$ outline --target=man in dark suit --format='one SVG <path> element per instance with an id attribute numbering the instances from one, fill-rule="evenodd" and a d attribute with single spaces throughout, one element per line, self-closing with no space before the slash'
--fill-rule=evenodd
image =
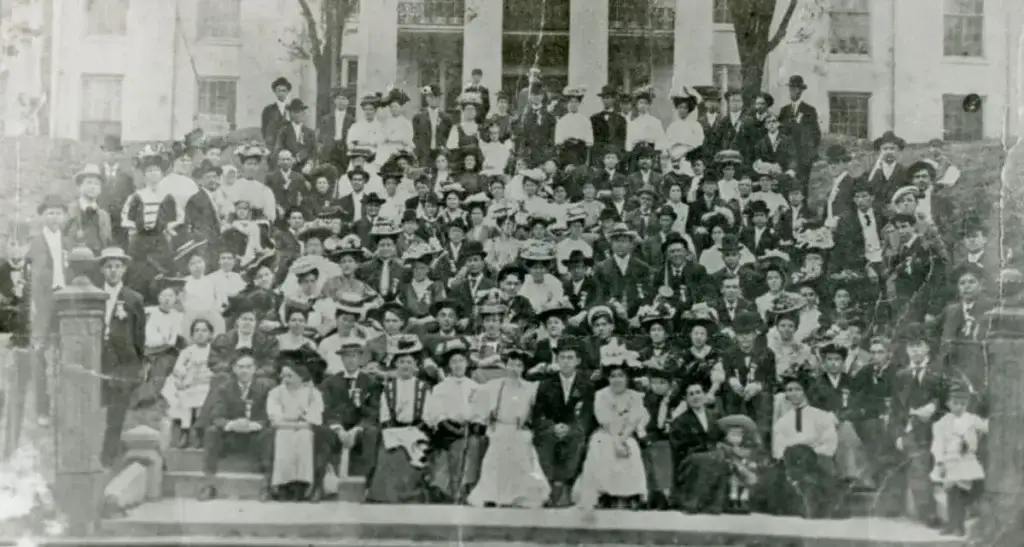
<path id="1" fill-rule="evenodd" d="M 725 95 L 728 107 L 728 113 L 718 122 L 723 125 L 715 131 L 721 151 L 727 149 L 739 151 L 745 162 L 750 162 L 754 152 L 754 146 L 761 136 L 760 131 L 761 124 L 746 112 L 742 94 L 740 90 L 729 90 Z"/>
<path id="2" fill-rule="evenodd" d="M 828 222 L 835 223 L 841 218 L 849 215 L 853 208 L 853 190 L 857 179 L 849 173 L 852 157 L 845 147 L 840 144 L 828 145 L 825 153 L 829 178 L 831 185 L 823 211 L 823 220 Z"/>
<path id="3" fill-rule="evenodd" d="M 127 249 L 128 239 L 127 231 L 121 226 L 122 210 L 128 199 L 136 190 L 133 169 L 128 165 L 124 165 L 119 161 L 123 153 L 123 148 L 120 137 L 115 135 L 106 135 L 102 149 L 105 160 L 101 166 L 103 175 L 102 188 L 97 199 L 100 208 L 107 212 L 112 222 L 112 236 L 119 246 Z"/>
<path id="4" fill-rule="evenodd" d="M 790 138 L 794 144 L 796 159 L 796 177 L 805 187 L 805 192 L 809 181 L 811 170 L 818 156 L 818 148 L 821 142 L 821 130 L 816 109 L 802 100 L 802 94 L 808 88 L 801 75 L 794 75 L 789 78 L 788 87 L 791 103 L 781 108 L 778 117 L 782 132 Z"/>
<path id="5" fill-rule="evenodd" d="M 102 403 L 107 410 L 107 421 L 101 460 L 105 467 L 112 466 L 121 453 L 121 438 L 122 428 L 132 394 L 148 376 L 148 370 L 143 364 L 146 316 L 141 295 L 123 285 L 123 277 L 130 259 L 121 248 L 108 248 L 101 253 L 98 264 L 103 273 L 104 281 L 103 291 L 108 295 L 105 307 L 101 373 L 107 377 L 103 384 Z"/>
<path id="6" fill-rule="evenodd" d="M 401 229 L 389 221 L 382 221 L 377 222 L 371 230 L 370 236 L 373 241 L 376 251 L 374 259 L 361 264 L 356 273 L 357 278 L 379 292 L 380 296 L 386 301 L 392 301 L 400 295 L 400 284 L 410 279 L 411 272 L 396 255 L 396 247 L 394 243 Z"/>
<path id="7" fill-rule="evenodd" d="M 752 162 L 759 160 L 768 163 L 776 164 L 791 177 L 796 177 L 797 159 L 798 152 L 792 138 L 780 131 L 780 123 L 774 114 L 769 113 L 763 117 L 764 135 L 754 143 L 753 156 L 747 160 Z M 805 181 L 797 181 L 798 184 L 805 185 Z"/>
<path id="8" fill-rule="evenodd" d="M 222 221 L 213 194 L 219 187 L 222 168 L 208 160 L 204 159 L 193 171 L 193 177 L 200 189 L 188 199 L 185 208 L 184 226 L 188 235 L 207 241 L 207 264 L 211 267 L 215 264 L 214 255 L 220 234 Z"/>
<path id="9" fill-rule="evenodd" d="M 943 241 L 947 248 L 953 245 L 956 235 L 956 227 L 945 220 L 953 218 L 954 206 L 950 198 L 936 183 L 938 175 L 937 166 L 932 160 L 921 160 L 910 165 L 907 169 L 907 175 L 911 185 L 915 186 L 919 189 L 917 212 L 930 222 L 937 225 Z"/>
<path id="10" fill-rule="evenodd" d="M 658 253 L 663 258 L 653 270 L 649 285 L 652 291 L 665 287 L 671 288 L 673 294 L 669 299 L 680 313 L 691 307 L 696 303 L 706 301 L 714 297 L 716 290 L 705 268 L 694 260 L 695 256 L 692 241 L 676 232 L 669 232 L 659 246 Z"/>
<path id="11" fill-rule="evenodd" d="M 549 505 L 557 507 L 568 507 L 573 484 L 579 473 L 586 446 L 586 440 L 591 428 L 594 390 L 589 380 L 577 371 L 581 360 L 581 350 L 571 343 L 559 346 L 556 358 L 560 371 L 540 381 L 533 417 L 536 421 L 536 432 L 535 443 L 540 464 L 552 487 Z"/>
<path id="12" fill-rule="evenodd" d="M 229 320 L 233 320 L 234 328 L 216 337 L 211 344 L 210 359 L 210 368 L 217 373 L 228 371 L 239 355 L 250 354 L 256 361 L 256 378 L 277 378 L 273 360 L 278 350 L 276 338 L 256 328 L 260 319 L 258 310 L 254 302 L 244 295 L 240 295 L 229 300 L 228 308 L 223 315 Z"/>
<path id="13" fill-rule="evenodd" d="M 721 112 L 722 95 L 717 88 L 712 87 L 701 90 L 703 100 L 698 120 L 704 132 L 705 138 L 704 143 L 701 148 L 704 157 L 712 157 L 725 147 L 725 136 L 723 132 L 729 128 L 728 124 L 719 123 L 725 118 Z"/>
<path id="14" fill-rule="evenodd" d="M 459 253 L 463 259 L 464 273 L 460 270 L 455 272 L 448 283 L 450 297 L 459 303 L 462 309 L 468 310 L 473 308 L 476 301 L 475 295 L 483 291 L 498 287 L 497 283 L 487 270 L 485 262 L 486 252 L 481 241 L 470 240 L 465 242 Z"/>
<path id="15" fill-rule="evenodd" d="M 279 225 L 283 225 L 286 209 L 301 206 L 305 198 L 311 191 L 311 185 L 304 175 L 294 168 L 294 155 L 288 149 L 283 149 L 277 152 L 275 166 L 266 176 L 265 181 L 266 186 L 273 192 L 278 210 L 277 215 Z"/>
<path id="16" fill-rule="evenodd" d="M 521 116 L 516 138 L 517 154 L 526 159 L 527 166 L 532 168 L 540 165 L 551 157 L 554 146 L 554 133 L 557 121 L 556 117 L 545 107 L 544 102 L 545 93 L 543 84 L 537 82 L 530 85 L 529 103 Z"/>
<path id="17" fill-rule="evenodd" d="M 450 116 L 441 109 L 441 95 L 439 86 L 431 84 L 421 89 L 428 106 L 412 117 L 413 135 L 413 142 L 416 156 L 420 166 L 428 166 L 437 150 L 444 148 L 454 123 Z M 484 108 L 478 109 L 478 113 Z"/>
<path id="18" fill-rule="evenodd" d="M 349 111 L 349 100 L 343 89 L 337 88 L 332 91 L 332 95 L 335 108 L 332 112 L 322 117 L 317 127 L 320 146 L 319 159 L 324 162 L 328 162 L 335 166 L 342 174 L 348 169 L 347 138 L 349 130 L 355 122 L 355 115 Z"/>
<path id="19" fill-rule="evenodd" d="M 717 425 L 718 416 L 706 408 L 707 393 L 702 383 L 695 380 L 685 379 L 680 385 L 686 401 L 686 410 L 673 418 L 670 428 L 669 437 L 676 460 L 676 487 L 673 491 L 677 494 L 679 508 L 693 510 L 696 504 L 707 498 L 711 484 L 707 484 L 709 477 L 702 477 L 696 473 L 697 469 L 689 466 L 687 459 L 692 456 L 713 450 L 723 436 Z"/>
<path id="20" fill-rule="evenodd" d="M 723 328 L 733 325 L 744 313 L 757 311 L 755 303 L 743 297 L 743 274 L 715 272 L 714 278 L 720 291 L 720 297 L 716 302 L 715 308 L 718 314 L 720 324 Z"/>
<path id="21" fill-rule="evenodd" d="M 108 210 L 101 205 L 99 200 L 102 195 L 102 173 L 98 165 L 88 164 L 74 178 L 79 191 L 79 198 L 68 204 L 67 221 L 64 231 L 72 246 L 86 246 L 97 256 L 102 250 L 114 244 L 112 219 Z"/>
<path id="22" fill-rule="evenodd" d="M 577 249 L 572 251 L 563 262 L 569 273 L 568 278 L 563 283 L 563 291 L 565 296 L 573 306 L 575 311 L 575 316 L 569 320 L 571 325 L 575 326 L 581 324 L 587 310 L 596 305 L 600 296 L 600 290 L 593 277 L 588 273 L 593 263 L 593 259 L 587 257 L 582 250 Z"/>
<path id="23" fill-rule="evenodd" d="M 874 337 L 869 343 L 870 362 L 854 374 L 853 404 L 856 414 L 855 426 L 870 455 L 871 477 L 880 488 L 878 495 L 878 514 L 890 517 L 902 516 L 905 506 L 905 485 L 887 479 L 897 474 L 903 461 L 903 456 L 897 448 L 897 441 L 905 432 L 906 423 L 897 423 L 893 414 L 896 379 L 900 371 L 899 366 L 893 363 L 891 341 L 884 337 Z"/>
<path id="24" fill-rule="evenodd" d="M 614 86 L 604 85 L 598 95 L 603 103 L 603 110 L 590 117 L 594 140 L 593 150 L 596 152 L 591 155 L 592 166 L 601 166 L 603 162 L 602 153 L 606 150 L 623 150 L 625 146 L 627 123 L 626 119 L 617 111 L 617 105 L 618 93 Z"/>
<path id="25" fill-rule="evenodd" d="M 633 317 L 641 304 L 646 303 L 656 289 L 648 286 L 651 274 L 650 266 L 635 256 L 633 252 L 638 239 L 637 234 L 629 229 L 624 223 L 618 223 L 606 235 L 611 240 L 612 256 L 598 263 L 595 269 L 594 276 L 602 295 L 600 300 L 612 306 L 614 311 L 622 318 Z"/>
<path id="26" fill-rule="evenodd" d="M 882 136 L 874 140 L 873 145 L 878 158 L 874 166 L 867 175 L 867 179 L 875 199 L 882 203 L 889 203 L 895 192 L 909 183 L 909 176 L 905 167 L 898 161 L 906 145 L 905 140 L 897 136 L 891 130 L 885 132 Z"/>
<path id="27" fill-rule="evenodd" d="M 471 72 L 471 81 L 464 90 L 463 92 L 478 93 L 481 99 L 481 104 L 477 109 L 476 122 L 481 125 L 487 117 L 490 107 L 490 91 L 481 82 L 483 75 L 482 69 L 478 68 L 473 68 Z"/>
<path id="28" fill-rule="evenodd" d="M 945 265 L 935 250 L 926 245 L 921 237 L 917 235 L 916 226 L 917 219 L 913 214 L 900 213 L 893 216 L 893 223 L 900 237 L 900 244 L 887 269 L 890 273 L 890 281 L 895 293 L 889 296 L 895 298 L 895 316 L 911 322 L 922 321 L 926 315 L 937 315 L 943 304 L 942 282 Z"/>
<path id="29" fill-rule="evenodd" d="M 41 226 L 29 238 L 27 256 L 30 273 L 30 295 L 33 309 L 31 321 L 32 363 L 32 373 L 34 377 L 37 420 L 44 425 L 49 423 L 50 409 L 49 389 L 46 372 L 48 365 L 47 353 L 56 346 L 58 330 L 56 303 L 53 295 L 55 290 L 66 287 L 71 280 L 71 273 L 67 268 L 66 258 L 70 248 L 70 242 L 62 233 L 66 212 L 65 201 L 56 195 L 48 195 L 37 208 L 37 212 L 42 219 Z"/>
<path id="30" fill-rule="evenodd" d="M 650 235 L 646 236 L 641 246 L 640 252 L 642 259 L 655 269 L 659 269 L 664 264 L 664 256 L 663 247 L 673 235 L 677 235 L 673 230 L 673 226 L 676 221 L 678 216 L 674 208 L 668 205 L 663 205 L 657 212 L 657 229 Z"/>
<path id="31" fill-rule="evenodd" d="M 290 122 L 280 128 L 273 150 L 278 151 L 285 149 L 291 151 L 295 159 L 296 168 L 302 171 L 308 162 L 315 158 L 315 154 L 317 143 L 315 132 L 304 123 L 308 112 L 308 107 L 301 99 L 295 98 L 288 105 L 288 114 Z"/>
<path id="32" fill-rule="evenodd" d="M 344 365 L 344 370 L 330 376 L 319 386 L 324 396 L 324 424 L 339 436 L 342 447 L 351 449 L 350 468 L 339 470 L 339 476 L 366 476 L 373 467 L 373 459 L 376 455 L 379 431 L 380 382 L 373 376 L 359 370 L 364 363 L 365 340 L 351 337 L 341 339 L 341 346 L 338 351 Z"/>
<path id="33" fill-rule="evenodd" d="M 748 209 L 751 219 L 751 225 L 741 230 L 739 240 L 755 257 L 760 257 L 770 250 L 778 249 L 780 241 L 779 236 L 769 224 L 770 213 L 768 205 L 763 200 L 758 200 L 751 203 Z"/>
<path id="34" fill-rule="evenodd" d="M 758 342 L 760 331 L 764 328 L 755 307 L 751 306 L 744 311 L 738 312 L 730 323 L 735 335 L 736 344 L 725 356 L 723 360 L 726 367 L 726 384 L 723 388 L 722 399 L 726 414 L 743 414 L 754 420 L 763 439 L 767 440 L 771 428 L 775 379 L 775 360 L 774 353 Z"/>
<path id="35" fill-rule="evenodd" d="M 203 469 L 206 482 L 199 494 L 200 500 L 208 500 L 217 497 L 215 482 L 219 460 L 227 453 L 236 453 L 255 460 L 266 477 L 260 499 L 269 498 L 269 478 L 273 463 L 272 457 L 273 437 L 266 411 L 267 396 L 273 384 L 255 378 L 256 362 L 250 353 L 243 351 L 234 358 L 229 371 L 221 373 L 217 381 L 213 381 L 197 426 L 203 429 L 204 464 Z"/>
<path id="36" fill-rule="evenodd" d="M 996 301 L 985 295 L 982 289 L 983 273 L 981 268 L 967 264 L 956 270 L 949 280 L 954 287 L 952 291 L 955 296 L 953 300 L 947 304 L 937 318 L 940 331 L 940 341 L 936 359 L 950 374 L 957 374 L 964 377 L 974 391 L 980 394 L 984 403 L 988 389 L 988 365 L 983 346 L 987 327 L 990 321 L 986 317 L 987 312 L 995 307 Z"/>
<path id="37" fill-rule="evenodd" d="M 905 347 L 909 365 L 897 373 L 894 384 L 893 418 L 903 432 L 897 441 L 897 447 L 903 455 L 903 464 L 896 476 L 889 479 L 902 487 L 901 492 L 911 491 L 916 508 L 916 519 L 931 527 L 941 526 L 929 476 L 932 469 L 932 457 L 930 451 L 932 436 L 932 425 L 945 414 L 944 403 L 948 389 L 948 379 L 940 368 L 940 363 L 933 362 L 925 330 L 921 324 L 915 324 L 905 329 Z"/>
<path id="38" fill-rule="evenodd" d="M 627 178 L 628 189 L 631 196 L 637 196 L 641 190 L 647 189 L 653 192 L 661 199 L 665 197 L 665 190 L 663 187 L 663 175 L 654 171 L 654 163 L 657 152 L 651 147 L 646 146 L 642 147 L 638 147 L 638 170 L 628 175 Z"/>
<path id="39" fill-rule="evenodd" d="M 839 217 L 834 238 L 836 246 L 831 253 L 829 267 L 832 272 L 840 272 L 844 270 L 850 270 L 859 274 L 864 273 L 870 277 L 873 283 L 877 284 L 882 271 L 883 256 L 882 249 L 882 228 L 888 220 L 881 207 L 876 206 L 870 185 L 865 179 L 857 180 L 851 191 L 854 203 L 849 215 Z"/>
<path id="40" fill-rule="evenodd" d="M 275 97 L 275 102 L 268 105 L 263 109 L 261 120 L 261 134 L 268 149 L 273 150 L 281 128 L 288 124 L 287 99 L 292 89 L 291 83 L 285 77 L 280 77 L 272 82 L 271 87 Z"/>

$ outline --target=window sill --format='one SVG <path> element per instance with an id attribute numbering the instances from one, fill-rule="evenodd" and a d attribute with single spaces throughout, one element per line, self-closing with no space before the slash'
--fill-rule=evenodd
<path id="1" fill-rule="evenodd" d="M 735 32 L 735 28 L 733 23 L 713 23 L 713 30 L 716 32 Z"/>
<path id="2" fill-rule="evenodd" d="M 989 61 L 983 56 L 979 57 L 948 56 L 947 56 L 944 56 L 942 62 L 949 64 L 983 66 L 988 65 Z"/>
<path id="3" fill-rule="evenodd" d="M 228 47 L 230 46 L 239 47 L 243 44 L 240 38 L 203 38 L 196 41 L 197 45 L 202 46 L 219 46 Z"/>
<path id="4" fill-rule="evenodd" d="M 832 54 L 830 53 L 827 57 L 827 62 L 852 63 L 869 63 L 873 60 L 870 54 L 852 54 L 836 53 Z"/>
<path id="5" fill-rule="evenodd" d="M 99 43 L 118 43 L 127 40 L 127 34 L 86 34 L 83 39 L 88 42 Z"/>

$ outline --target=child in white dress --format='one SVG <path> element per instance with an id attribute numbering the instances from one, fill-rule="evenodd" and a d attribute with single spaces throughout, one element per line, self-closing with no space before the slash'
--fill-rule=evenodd
<path id="1" fill-rule="evenodd" d="M 943 534 L 961 536 L 965 535 L 966 508 L 976 499 L 985 474 L 977 455 L 980 442 L 988 430 L 988 421 L 966 410 L 970 401 L 971 393 L 969 387 L 956 385 L 951 388 L 947 401 L 948 413 L 933 424 L 933 438 L 931 450 L 935 463 L 930 479 L 944 487 L 947 496 L 948 518 Z"/>
<path id="2" fill-rule="evenodd" d="M 223 332 L 224 324 L 219 315 L 208 314 L 204 315 L 190 315 L 185 318 L 189 332 L 190 344 L 180 354 L 171 373 L 165 381 L 161 393 L 168 404 L 168 417 L 176 423 L 180 432 L 178 443 L 180 447 L 199 447 L 201 440 L 197 432 L 192 432 L 192 427 L 208 395 L 213 374 L 209 366 L 210 344 L 215 336 Z"/>

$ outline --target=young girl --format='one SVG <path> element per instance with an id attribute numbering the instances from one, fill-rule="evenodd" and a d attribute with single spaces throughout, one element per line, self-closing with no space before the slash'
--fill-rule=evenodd
<path id="1" fill-rule="evenodd" d="M 175 267 L 180 271 L 186 272 L 185 281 L 180 294 L 180 300 L 182 311 L 186 313 L 209 309 L 222 311 L 219 305 L 214 281 L 206 275 L 207 264 L 203 255 L 208 242 L 194 240 L 185 243 L 178 248 L 174 257 Z"/>
<path id="2" fill-rule="evenodd" d="M 180 432 L 178 444 L 180 448 L 191 447 L 198 448 L 201 441 L 198 432 L 192 432 L 192 426 L 208 395 L 213 374 L 209 366 L 210 344 L 213 338 L 224 331 L 224 323 L 220 315 L 208 312 L 188 315 L 185 319 L 189 334 L 190 343 L 179 355 L 171 374 L 165 381 L 161 392 L 168 405 L 168 417 L 175 421 Z"/>
<path id="3" fill-rule="evenodd" d="M 178 292 L 181 288 L 184 280 L 176 278 L 160 278 L 156 286 L 158 305 L 146 309 L 145 356 L 150 368 L 150 375 L 157 388 L 162 387 L 164 379 L 168 376 L 176 361 L 179 353 L 182 332 L 181 331 L 183 315 L 178 308 Z"/>
<path id="4" fill-rule="evenodd" d="M 961 536 L 965 535 L 966 508 L 978 497 L 985 474 L 977 455 L 982 436 L 988 433 L 988 421 L 966 410 L 972 395 L 969 386 L 958 384 L 951 388 L 947 401 L 948 413 L 932 425 L 933 437 L 931 450 L 935 463 L 931 476 L 932 480 L 942 485 L 947 495 L 948 519 L 943 534 Z"/>
<path id="5" fill-rule="evenodd" d="M 739 414 L 722 417 L 718 422 L 719 429 L 724 432 L 724 439 L 718 443 L 717 450 L 720 456 L 729 465 L 728 488 L 728 497 L 725 509 L 728 513 L 745 514 L 750 513 L 750 490 L 758 481 L 758 463 L 755 451 L 759 443 L 756 424 L 747 416 Z"/>

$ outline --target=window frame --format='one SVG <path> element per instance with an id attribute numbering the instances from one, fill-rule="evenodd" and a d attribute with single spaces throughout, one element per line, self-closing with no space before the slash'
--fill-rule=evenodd
<path id="1" fill-rule="evenodd" d="M 976 142 L 985 139 L 985 124 L 984 113 L 987 96 L 981 95 L 981 107 L 975 112 L 965 112 L 962 106 L 967 94 L 945 93 L 942 97 L 942 114 L 943 120 L 942 131 L 944 140 L 952 142 Z M 959 127 L 951 128 L 949 122 L 952 115 L 959 120 L 954 124 Z M 978 134 L 967 134 L 976 129 Z"/>
<path id="2" fill-rule="evenodd" d="M 226 115 L 229 126 L 232 131 L 237 129 L 238 121 L 239 99 L 239 88 L 238 84 L 239 80 L 237 77 L 209 76 L 197 77 L 196 86 L 196 104 L 195 111 L 196 115 L 202 114 L 215 115 L 220 113 L 210 111 L 204 112 L 202 109 L 204 84 L 209 85 L 229 84 L 233 85 L 233 108 Z M 208 99 L 211 105 L 215 103 L 216 94 L 212 94 L 214 95 Z"/>
<path id="3" fill-rule="evenodd" d="M 128 36 L 128 17 L 131 6 L 130 0 L 86 0 L 83 5 L 84 15 L 84 35 L 91 38 L 114 38 Z M 111 10 L 107 9 L 115 5 L 124 7 L 119 10 L 122 18 L 121 28 L 108 28 L 105 24 L 110 21 Z M 102 7 L 103 13 L 98 13 L 95 9 L 98 5 Z M 93 17 L 95 12 L 97 16 Z"/>
<path id="4" fill-rule="evenodd" d="M 855 11 L 847 5 L 851 0 L 831 0 L 827 9 L 829 32 L 827 45 L 829 58 L 869 59 L 872 55 L 872 35 L 871 20 L 872 14 L 870 0 L 852 0 L 860 5 L 863 11 Z M 866 35 L 863 40 L 866 45 L 866 52 L 833 51 L 833 44 L 836 37 L 836 16 L 852 20 L 863 17 L 866 21 Z M 843 4 L 839 10 L 835 7 L 837 3 Z"/>
<path id="5" fill-rule="evenodd" d="M 942 21 L 942 37 L 943 57 L 947 59 L 966 60 L 984 60 L 986 55 L 985 32 L 985 4 L 984 0 L 943 0 Z M 967 24 L 972 21 L 980 22 L 979 41 L 979 51 L 975 54 L 950 53 L 951 45 L 947 38 L 951 23 L 959 22 L 960 26 L 957 30 L 957 37 L 960 43 L 952 45 L 960 45 L 960 51 L 965 50 L 962 46 L 966 44 Z M 980 8 L 978 13 L 949 12 L 952 1 L 955 6 L 959 6 L 961 1 L 977 2 Z"/>
<path id="6" fill-rule="evenodd" d="M 196 0 L 196 41 L 204 43 L 239 43 L 242 37 L 241 24 L 242 0 Z M 223 17 L 224 11 L 213 12 L 214 17 L 209 16 L 210 12 L 209 8 L 213 6 L 226 6 L 229 1 L 234 3 L 236 15 L 233 28 L 235 32 L 231 35 L 223 35 L 211 32 L 228 28 L 224 23 L 228 19 Z"/>
<path id="7" fill-rule="evenodd" d="M 81 105 L 79 117 L 79 140 L 86 142 L 102 142 L 104 135 L 113 134 L 123 138 L 124 122 L 123 117 L 124 105 L 124 76 L 119 74 L 100 74 L 87 73 L 80 76 L 80 93 Z M 114 115 L 117 119 L 107 119 L 93 118 L 88 114 L 92 111 L 88 106 L 94 101 L 89 101 L 86 96 L 90 82 L 105 82 L 111 83 L 116 82 L 117 96 L 116 107 L 107 106 L 105 110 Z M 85 131 L 86 127 L 95 128 L 101 128 L 95 131 Z M 86 135 L 91 132 L 96 134 L 91 138 Z M 111 129 L 116 126 L 116 132 Z"/>
<path id="8" fill-rule="evenodd" d="M 731 28 L 733 28 L 734 24 L 728 2 L 728 0 L 713 0 L 712 13 L 712 23 L 716 26 Z"/>
<path id="9" fill-rule="evenodd" d="M 829 117 L 828 132 L 851 137 L 866 139 L 871 137 L 871 100 L 873 96 L 872 92 L 854 91 L 828 91 L 828 111 Z M 851 101 L 853 100 L 863 100 L 863 112 L 864 116 L 862 133 L 855 133 L 850 130 L 855 124 L 859 127 L 860 123 L 851 121 L 851 114 L 858 111 L 850 107 L 847 103 L 841 111 L 846 115 L 842 117 L 834 115 L 839 110 L 833 107 L 834 101 Z M 842 118 L 843 126 L 840 130 L 837 126 Z"/>

